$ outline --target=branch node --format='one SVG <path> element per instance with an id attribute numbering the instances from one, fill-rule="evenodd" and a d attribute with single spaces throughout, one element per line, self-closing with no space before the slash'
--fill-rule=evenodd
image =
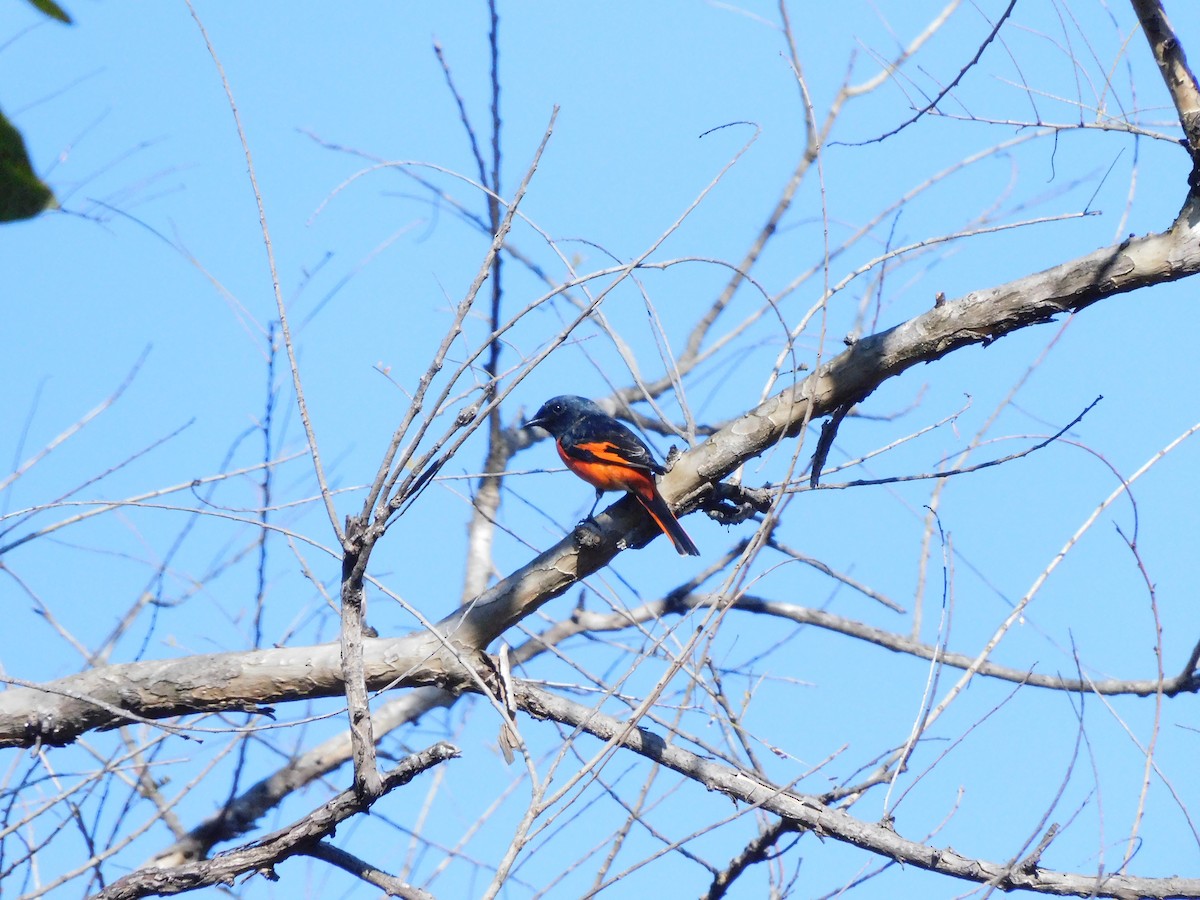
<path id="1" fill-rule="evenodd" d="M 597 522 L 592 517 L 579 522 L 572 534 L 572 540 L 578 550 L 595 550 L 603 545 L 603 533 Z"/>
<path id="2" fill-rule="evenodd" d="M 712 485 L 712 489 L 700 504 L 700 508 L 704 510 L 709 517 L 721 524 L 728 525 L 739 524 L 749 519 L 757 513 L 766 513 L 769 509 L 775 493 L 768 485 L 758 489 L 748 488 L 742 485 L 719 482 Z"/>
<path id="3" fill-rule="evenodd" d="M 1016 869 L 1024 874 L 1031 875 L 1035 873 L 1039 866 L 1041 857 L 1057 835 L 1059 828 L 1058 823 L 1052 823 L 1033 851 L 1018 863 Z"/>

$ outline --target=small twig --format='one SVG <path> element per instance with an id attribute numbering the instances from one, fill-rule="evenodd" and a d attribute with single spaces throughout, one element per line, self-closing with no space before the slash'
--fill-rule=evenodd
<path id="1" fill-rule="evenodd" d="M 1052 823 L 1047 829 L 1041 840 L 1031 852 L 1017 863 L 1017 868 L 1027 873 L 1035 872 L 1038 867 L 1042 856 L 1057 835 L 1059 830 L 1057 823 Z"/>
<path id="2" fill-rule="evenodd" d="M 409 427 L 421 409 L 426 391 L 442 363 L 484 283 L 492 273 L 492 261 L 502 248 L 545 150 L 552 136 L 558 112 L 555 107 L 539 145 L 521 183 L 507 206 L 505 216 L 493 235 L 491 245 L 463 299 L 458 305 L 455 320 L 438 350 L 433 363 L 422 376 L 416 393 L 404 420 L 396 430 L 365 500 L 362 514 L 364 519 L 375 510 L 381 527 L 402 504 L 415 496 L 414 484 L 430 467 L 442 446 L 447 443 L 455 432 L 460 432 L 459 437 L 443 455 L 443 461 L 454 453 L 474 430 L 474 421 L 465 429 L 455 426 L 417 460 L 413 460 L 416 449 L 434 420 L 436 413 L 446 401 L 459 377 L 515 322 L 519 315 L 493 334 L 458 366 L 433 404 L 434 413 L 425 417 L 401 454 L 400 447 Z M 487 412 L 502 399 L 502 395 L 490 399 Z M 405 471 L 413 473 L 397 486 Z"/>
<path id="3" fill-rule="evenodd" d="M 1149 740 L 1146 745 L 1142 784 L 1127 841 L 1127 848 L 1121 869 L 1130 862 L 1140 843 L 1138 835 L 1145 812 L 1148 795 L 1155 767 L 1154 756 L 1162 728 L 1163 696 L 1159 691 L 1155 696 L 1153 721 Z M 1162 621 L 1158 606 L 1156 588 L 1137 545 L 1137 533 L 1136 528 L 1131 538 L 1117 524 L 1116 531 L 1127 545 L 1145 584 L 1154 631 L 1154 653 L 1159 681 L 1165 681 L 1163 634 Z"/>
<path id="4" fill-rule="evenodd" d="M 57 448 L 81 430 L 94 419 L 116 403 L 131 384 L 148 356 L 150 348 L 146 347 L 142 351 L 125 377 L 112 393 L 100 403 L 43 447 L 38 452 L 15 468 L 11 474 L 0 480 L 0 493 L 4 492 L 8 487 Z"/>
<path id="5" fill-rule="evenodd" d="M 938 533 L 942 559 L 942 578 L 941 611 L 936 633 L 939 640 L 934 646 L 917 714 L 905 743 L 888 764 L 894 767 L 883 802 L 884 814 L 890 819 L 894 819 L 896 808 L 911 788 L 921 780 L 921 776 L 892 803 L 892 794 L 902 773 L 907 771 L 908 763 L 918 743 L 932 723 L 931 714 L 932 702 L 941 677 L 942 663 L 950 637 L 952 617 L 952 607 L 950 597 L 950 567 L 953 554 L 949 540 L 942 527 L 940 518 L 932 507 L 925 507 L 933 515 Z"/>
<path id="6" fill-rule="evenodd" d="M 812 568 L 896 612 L 905 613 L 906 609 L 892 599 L 843 573 L 839 572 L 820 560 L 802 553 L 772 536 L 768 544 L 781 553 Z"/>
<path id="7" fill-rule="evenodd" d="M 402 900 L 435 900 L 434 895 L 372 865 L 352 854 L 325 841 L 319 841 L 304 850 L 304 855 L 327 862 L 368 883 L 383 890 L 387 896 L 404 898 Z"/>
<path id="8" fill-rule="evenodd" d="M 86 519 L 127 506 L 136 506 L 147 500 L 183 491 L 192 490 L 203 485 L 244 475 L 262 468 L 262 464 L 256 464 L 231 472 L 224 472 L 157 489 L 122 500 L 108 501 L 68 501 L 62 498 L 0 516 L 0 521 L 13 517 L 28 517 L 39 512 L 60 507 L 83 506 L 94 507 L 87 511 L 30 532 L 0 547 L 0 556 L 25 543 Z M 269 465 L 278 465 L 292 460 L 297 456 L 289 456 L 273 462 Z M 7 534 L 10 529 L 0 530 L 0 536 Z"/>
<path id="9" fill-rule="evenodd" d="M 236 128 L 247 166 L 247 172 L 258 210 L 260 227 L 264 243 L 280 327 L 290 366 L 298 411 L 326 511 L 339 542 L 344 543 L 345 538 L 321 460 L 315 432 L 309 413 L 300 374 L 298 359 L 291 334 L 285 301 L 282 293 L 264 205 L 248 140 L 229 81 L 205 27 L 190 0 L 184 0 L 205 42 L 206 47 L 219 75 Z"/>
<path id="10" fill-rule="evenodd" d="M 767 861 L 779 855 L 779 851 L 775 850 L 775 846 L 785 834 L 797 832 L 794 824 L 784 819 L 779 819 L 764 827 L 728 865 L 713 878 L 708 890 L 703 896 L 703 900 L 718 900 L 725 897 L 736 879 L 755 864 Z"/>
<path id="11" fill-rule="evenodd" d="M 1006 463 L 1027 456 L 1052 444 L 1073 428 L 1104 398 L 1100 395 L 1069 423 L 1054 434 L 1025 449 L 994 459 L 973 465 L 935 472 L 873 479 L 862 479 L 832 484 L 818 485 L 816 489 L 828 490 L 880 485 L 922 480 L 937 479 L 966 474 Z M 787 488 L 790 492 L 814 489 L 796 486 Z"/>
<path id="12" fill-rule="evenodd" d="M 811 461 L 810 482 L 810 488 L 818 488 L 821 475 L 841 423 L 854 404 L 851 402 L 843 404 L 833 411 L 827 420 L 822 423 L 819 439 Z"/>
<path id="13" fill-rule="evenodd" d="M 1009 5 L 1000 16 L 989 34 L 979 46 L 971 60 L 962 68 L 951 82 L 935 96 L 935 98 L 918 111 L 909 119 L 887 132 L 874 138 L 858 142 L 832 142 L 832 144 L 855 147 L 879 143 L 897 134 L 916 122 L 927 114 L 935 110 L 938 105 L 951 91 L 955 89 L 965 76 L 980 60 L 984 52 L 996 37 L 1001 27 L 1014 10 L 1017 0 L 1010 0 Z"/>
<path id="14" fill-rule="evenodd" d="M 480 149 L 475 130 L 470 120 L 465 101 L 455 82 L 447 59 L 440 41 L 434 39 L 432 47 L 441 68 L 448 88 L 455 102 L 459 113 L 459 117 L 467 136 L 476 165 L 481 183 L 488 185 L 487 170 Z M 496 185 L 492 184 L 492 189 L 497 190 Z"/>

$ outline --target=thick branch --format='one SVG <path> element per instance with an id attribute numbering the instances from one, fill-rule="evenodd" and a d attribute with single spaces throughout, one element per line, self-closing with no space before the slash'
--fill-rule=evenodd
<path id="1" fill-rule="evenodd" d="M 372 542 L 365 536 L 364 520 L 348 516 L 342 569 L 340 655 L 354 761 L 354 787 L 364 801 L 378 796 L 382 786 L 375 753 L 375 741 L 364 668 L 363 649 L 366 598 L 363 577 Z"/>
<path id="2" fill-rule="evenodd" d="M 1134 9 L 1177 111 L 1185 136 L 1185 144 L 1191 156 L 1193 167 L 1188 183 L 1195 189 L 1200 187 L 1200 87 L 1188 65 L 1184 50 L 1167 17 L 1160 0 L 1130 0 Z"/>
<path id="3" fill-rule="evenodd" d="M 804 379 L 731 422 L 698 447 L 680 456 L 662 483 L 663 495 L 685 508 L 694 507 L 711 484 L 816 419 L 845 404 L 863 399 L 888 378 L 973 344 L 988 344 L 1013 331 L 1082 309 L 1117 294 L 1190 276 L 1200 271 L 1200 207 L 1190 202 L 1170 230 L 1126 241 L 1041 272 L 942 304 L 900 325 L 861 340 Z M 326 646 L 234 653 L 106 667 L 34 688 L 17 688 L 0 694 L 0 747 L 66 743 L 85 731 L 123 723 L 118 708 L 146 718 L 162 718 L 218 709 L 256 710 L 262 704 L 339 694 L 344 690 L 336 647 Z M 636 503 L 626 498 L 597 516 L 600 539 L 577 543 L 571 535 L 437 625 L 443 636 L 467 653 L 484 648 L 508 628 L 604 565 L 629 541 L 650 539 L 655 532 Z M 368 689 L 429 684 L 455 689 L 463 677 L 461 667 L 436 636 L 416 633 L 405 638 L 364 641 L 364 663 Z"/>
<path id="4" fill-rule="evenodd" d="M 200 655 L 170 660 L 109 665 L 43 684 L 17 687 L 0 693 L 0 746 L 62 745 L 91 730 L 112 728 L 132 720 L 121 712 L 132 713 L 132 719 L 163 719 L 201 712 L 232 709 L 272 715 L 270 704 L 344 694 L 339 646 L 335 643 L 315 646 Z M 370 691 L 396 686 L 433 685 L 454 689 L 465 676 L 463 667 L 436 638 L 420 633 L 401 638 L 363 640 L 363 660 L 366 685 Z"/>
<path id="5" fill-rule="evenodd" d="M 1200 206 L 1190 201 L 1169 230 L 1130 239 L 1041 272 L 940 304 L 905 323 L 863 339 L 808 376 L 722 428 L 699 447 L 679 456 L 660 486 L 667 499 L 687 509 L 694 508 L 708 486 L 802 428 L 804 424 L 868 396 L 885 380 L 974 344 L 987 345 L 1005 335 L 1028 326 L 1052 321 L 1055 316 L 1080 311 L 1105 298 L 1151 285 L 1177 280 L 1200 272 Z M 608 563 L 621 548 L 621 542 L 650 538 L 654 534 L 636 504 L 626 498 L 596 517 L 602 539 L 579 546 L 569 537 L 481 595 L 475 603 L 443 620 L 441 626 L 469 647 L 483 647 L 533 610 Z"/>
<path id="6" fill-rule="evenodd" d="M 853 845 L 878 855 L 926 870 L 1008 890 L 1025 889 L 1058 896 L 1110 897 L 1122 900 L 1200 896 L 1200 878 L 1145 878 L 1100 872 L 1093 874 L 1056 872 L 1033 866 L 1028 868 L 967 857 L 950 848 L 936 848 L 901 837 L 890 826 L 862 821 L 842 810 L 827 806 L 814 797 L 794 793 L 766 782 L 749 772 L 717 764 L 665 741 L 661 736 L 523 682 L 513 686 L 518 705 L 533 716 L 570 725 L 605 741 L 612 741 L 707 787 L 732 798 L 783 817 L 797 827 Z"/>

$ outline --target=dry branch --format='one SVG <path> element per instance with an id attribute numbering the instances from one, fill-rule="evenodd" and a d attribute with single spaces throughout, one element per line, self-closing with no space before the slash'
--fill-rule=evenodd
<path id="1" fill-rule="evenodd" d="M 333 833 L 339 823 L 368 809 L 373 798 L 363 800 L 353 789 L 336 796 L 303 818 L 243 848 L 206 860 L 168 868 L 143 868 L 115 882 L 95 896 L 94 900 L 133 900 L 144 896 L 174 894 L 218 884 L 232 884 L 239 876 L 260 871 L 270 872 L 275 865 L 292 856 L 308 853 L 315 844 Z M 418 774 L 444 761 L 459 756 L 459 750 L 449 743 L 440 742 L 422 751 L 410 756 L 382 776 L 381 785 L 382 795 L 409 782 Z"/>
<path id="2" fill-rule="evenodd" d="M 208 856 L 215 845 L 233 840 L 250 831 L 261 817 L 281 803 L 287 796 L 340 767 L 352 756 L 352 746 L 349 732 L 342 732 L 314 746 L 244 791 L 173 844 L 157 853 L 147 865 L 165 868 L 203 859 Z M 381 737 L 403 724 L 414 722 L 427 712 L 453 703 L 457 696 L 435 688 L 417 688 L 395 697 L 372 710 L 372 721 L 377 737 Z"/>
<path id="3" fill-rule="evenodd" d="M 461 442 L 434 459 L 461 426 L 453 427 L 423 456 L 424 465 L 407 466 L 437 411 L 422 420 L 400 463 L 393 463 L 409 424 L 416 421 L 432 367 L 407 420 L 398 432 L 356 525 L 375 528 L 364 542 L 352 527 L 340 533 L 347 566 L 342 585 L 346 602 L 341 658 L 335 645 L 207 655 L 167 661 L 107 666 L 39 686 L 19 686 L 0 694 L 0 747 L 67 744 L 89 730 L 233 708 L 271 716 L 270 704 L 346 694 L 354 728 L 356 785 L 287 828 L 230 853 L 204 860 L 214 843 L 243 833 L 284 795 L 348 758 L 350 737 L 339 735 L 248 791 L 152 863 L 109 887 L 100 897 L 135 897 L 228 882 L 300 853 L 350 866 L 366 867 L 320 842 L 340 821 L 368 809 L 373 800 L 458 751 L 440 743 L 376 780 L 373 741 L 406 718 L 376 718 L 373 736 L 367 691 L 430 685 L 418 695 L 430 704 L 450 702 L 458 691 L 489 691 L 496 669 L 476 664 L 492 641 L 628 547 L 653 537 L 633 503 L 617 503 L 599 518 L 599 540 L 570 536 L 485 593 L 487 543 L 478 545 L 474 599 L 433 628 L 392 639 L 362 639 L 363 572 L 371 549 L 400 503 L 419 491 Z M 1002 286 L 970 294 L 867 338 L 713 434 L 707 442 L 679 458 L 662 488 L 687 511 L 711 503 L 715 485 L 729 473 L 824 416 L 840 414 L 872 393 L 885 380 L 974 344 L 986 345 L 1010 332 L 1078 311 L 1116 294 L 1200 273 L 1200 202 L 1193 196 L 1169 230 L 1121 243 Z M 812 831 L 862 848 L 878 856 L 993 887 L 1085 896 L 1140 897 L 1200 896 L 1200 880 L 1050 872 L 1037 866 L 1053 832 L 1021 864 L 988 862 L 902 838 L 889 825 L 862 822 L 814 797 L 799 795 L 747 771 L 692 754 L 643 729 L 528 685 L 508 681 L 512 701 L 532 714 L 574 727 L 640 755 L 736 800 L 780 817 L 722 875 L 734 879 L 742 866 L 762 858 L 782 831 Z M 1131 0 L 1178 112 L 1193 165 L 1188 184 L 1200 189 L 1200 91 L 1159 1 Z M 808 622 L 898 651 L 931 659 L 935 647 L 816 610 L 749 597 L 694 593 L 643 607 L 649 616 L 709 604 Z M 1185 670 L 1174 679 L 1100 683 L 1030 675 L 958 654 L 938 653 L 939 662 L 1010 680 L 1079 692 L 1169 694 L 1200 688 L 1196 646 Z M 806 105 L 809 146 L 779 205 L 729 286 L 692 332 L 680 370 L 700 359 L 703 340 L 772 235 L 835 117 L 832 112 L 818 142 L 811 106 Z M 498 228 L 498 196 L 489 194 L 493 245 L 478 277 L 493 273 L 492 338 L 482 346 L 493 350 L 486 396 L 495 398 L 499 281 L 494 275 L 517 202 Z M 333 511 L 289 338 L 286 342 L 304 425 L 326 508 Z M 650 390 L 618 392 L 624 399 L 655 394 L 674 383 L 667 378 Z M 439 353 L 437 368 L 471 303 L 467 300 Z M 510 451 L 499 447 L 485 469 L 501 472 Z M 497 891 L 520 847 L 516 841 L 495 879 Z M 499 406 L 490 406 L 494 440 L 500 431 Z M 580 306 L 583 317 L 598 310 L 602 296 Z M 586 630 L 579 621 L 555 636 Z M 632 273 L 648 254 L 626 267 Z"/>
<path id="4" fill-rule="evenodd" d="M 322 840 L 314 844 L 305 851 L 306 855 L 327 862 L 368 883 L 383 890 L 387 896 L 399 897 L 403 900 L 435 900 L 433 895 L 385 872 L 353 855 Z"/>
<path id="5" fill-rule="evenodd" d="M 1051 321 L 1057 316 L 1082 310 L 1103 299 L 1143 287 L 1177 280 L 1200 272 L 1200 205 L 1190 201 L 1169 230 L 1133 238 L 1036 274 L 943 303 L 902 324 L 862 339 L 808 376 L 727 425 L 694 450 L 681 455 L 661 483 L 665 498 L 686 508 L 694 508 L 712 484 L 812 421 L 846 404 L 861 401 L 885 381 L 918 364 L 931 362 L 972 344 L 987 344 L 1022 328 Z M 622 500 L 596 518 L 603 540 L 581 548 L 568 538 L 489 590 L 464 611 L 442 621 L 466 647 L 482 647 L 541 604 L 608 563 L 626 541 L 642 539 L 650 535 L 634 505 Z"/>
<path id="6" fill-rule="evenodd" d="M 898 326 L 864 338 L 807 377 L 727 425 L 694 450 L 680 455 L 661 485 L 665 497 L 686 509 L 696 506 L 713 483 L 800 429 L 804 423 L 867 396 L 886 379 L 974 344 L 987 345 L 1011 332 L 1086 308 L 1103 299 L 1146 286 L 1173 281 L 1200 272 L 1200 206 L 1190 201 L 1168 231 L 1132 238 L 1039 273 L 943 303 Z M 64 743 L 89 730 L 122 724 L 120 718 L 87 697 L 145 718 L 161 718 L 217 709 L 255 710 L 266 704 L 338 694 L 344 690 L 336 646 L 324 646 L 232 653 L 105 667 L 33 688 L 15 688 L 0 695 L 0 747 Z M 609 562 L 626 544 L 652 536 L 636 505 L 623 500 L 596 517 L 600 539 L 579 547 L 571 535 L 438 624 L 439 636 L 416 633 L 403 638 L 363 642 L 367 688 L 429 684 L 452 688 L 462 684 L 462 669 L 442 641 L 447 639 L 467 654 L 483 649 L 517 622 Z"/>
<path id="7" fill-rule="evenodd" d="M 1159 0 L 1131 0 L 1131 4 L 1137 16 L 1166 86 L 1175 105 L 1184 134 L 1184 146 L 1189 150 L 1193 166 L 1188 182 L 1194 190 L 1200 188 L 1200 87 L 1188 64 L 1183 47 L 1173 29 Z"/>
<path id="8" fill-rule="evenodd" d="M 0 693 L 0 746 L 65 745 L 89 730 L 113 728 L 130 720 L 120 713 L 125 710 L 139 719 L 164 719 L 203 711 L 236 710 L 272 716 L 271 704 L 340 695 L 345 692 L 338 644 L 200 655 L 171 660 L 110 665 L 34 687 L 19 687 Z M 421 683 L 420 678 L 452 687 L 463 675 L 461 665 L 448 656 L 439 642 L 427 635 L 414 635 L 402 638 L 364 640 L 363 661 L 368 690 Z"/>
<path id="9" fill-rule="evenodd" d="M 1057 896 L 1110 897 L 1122 900 L 1200 896 L 1200 878 L 1143 878 L 1120 874 L 1057 872 L 1036 867 L 1013 866 L 965 856 L 949 847 L 937 848 L 901 837 L 890 824 L 870 823 L 855 818 L 843 810 L 827 806 L 814 796 L 798 794 L 766 782 L 753 773 L 720 765 L 672 744 L 654 732 L 617 719 L 523 682 L 516 685 L 516 697 L 522 709 L 534 716 L 570 725 L 605 741 L 616 741 L 619 745 L 737 801 L 771 812 L 789 821 L 793 827 L 845 842 L 880 856 L 937 873 L 1007 890 L 1024 889 Z"/>

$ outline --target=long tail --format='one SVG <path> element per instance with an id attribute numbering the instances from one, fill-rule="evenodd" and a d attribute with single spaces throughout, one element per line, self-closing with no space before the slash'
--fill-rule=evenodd
<path id="1" fill-rule="evenodd" d="M 659 527 L 671 540 L 680 555 L 700 556 L 700 551 L 683 528 L 658 490 L 655 488 L 645 493 L 639 491 L 634 494 Z"/>

